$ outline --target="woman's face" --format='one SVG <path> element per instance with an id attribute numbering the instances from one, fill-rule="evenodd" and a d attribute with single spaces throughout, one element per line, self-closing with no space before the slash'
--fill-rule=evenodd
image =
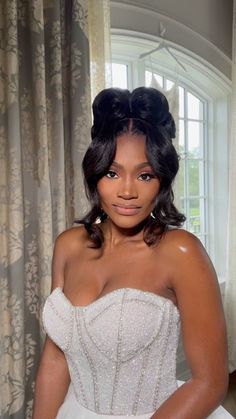
<path id="1" fill-rule="evenodd" d="M 160 189 L 160 183 L 148 161 L 145 152 L 145 136 L 127 133 L 117 137 L 117 144 L 115 158 L 107 174 L 100 179 L 97 185 L 98 192 L 100 199 L 101 206 L 112 222 L 121 228 L 132 228 L 136 226 L 148 217 L 154 208 L 156 199 Z"/>

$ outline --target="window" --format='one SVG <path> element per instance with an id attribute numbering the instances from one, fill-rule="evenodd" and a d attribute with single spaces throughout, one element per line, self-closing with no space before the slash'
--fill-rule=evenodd
<path id="1" fill-rule="evenodd" d="M 207 174 L 205 167 L 206 143 L 207 121 L 206 112 L 207 104 L 203 99 L 198 97 L 179 84 L 179 118 L 178 122 L 179 128 L 179 139 L 178 152 L 181 158 L 180 163 L 180 169 L 177 178 L 178 207 L 186 216 L 185 228 L 199 237 L 203 244 L 207 246 L 207 231 L 206 227 L 207 211 L 206 189 L 207 181 Z M 128 79 L 128 66 L 124 64 L 113 63 L 112 68 L 113 86 L 124 88 L 129 88 Z M 145 85 L 149 86 L 151 82 L 152 76 L 154 76 L 159 85 L 166 90 L 170 90 L 175 82 L 160 74 L 154 73 L 145 68 Z"/>
<path id="2" fill-rule="evenodd" d="M 124 89 L 128 87 L 128 86 L 127 65 L 124 64 L 112 63 L 112 85 L 118 87 L 119 87 Z"/>
<path id="3" fill-rule="evenodd" d="M 172 51 L 184 65 L 186 72 L 180 68 L 176 70 L 176 61 L 163 51 L 159 51 L 141 60 L 140 56 L 156 47 L 156 41 L 145 38 L 144 34 L 128 34 L 119 30 L 112 35 L 113 86 L 132 89 L 139 86 L 148 85 L 153 73 L 160 86 L 166 89 L 171 88 L 173 82 L 178 78 L 179 94 L 179 146 L 178 152 L 181 157 L 176 196 L 182 198 L 177 203 L 177 207 L 184 212 L 187 217 L 185 228 L 197 235 L 205 246 L 214 264 L 220 282 L 224 282 L 226 270 L 227 203 L 228 197 L 228 147 L 229 129 L 228 125 L 231 88 L 230 81 L 218 70 L 209 65 L 199 57 L 194 56 L 188 51 L 172 47 Z"/>

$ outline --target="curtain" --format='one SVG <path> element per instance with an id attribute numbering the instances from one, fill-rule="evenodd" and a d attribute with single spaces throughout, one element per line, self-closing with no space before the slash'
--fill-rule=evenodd
<path id="1" fill-rule="evenodd" d="M 108 73 L 109 39 L 104 49 L 94 52 L 94 35 L 102 43 L 109 34 L 108 25 L 104 28 L 104 21 L 109 22 L 109 0 L 1 0 L 0 5 L 0 415 L 1 419 L 30 419 L 32 415 L 33 396 L 37 366 L 44 337 L 41 326 L 41 312 L 46 296 L 50 293 L 51 279 L 51 261 L 54 240 L 59 233 L 73 225 L 73 220 L 83 214 L 87 207 L 81 175 L 81 162 L 90 138 L 91 110 L 90 55 L 97 75 Z M 106 76 L 101 80 L 92 83 L 93 90 L 105 87 Z M 93 24 L 97 33 L 93 34 Z"/>
<path id="2" fill-rule="evenodd" d="M 112 84 L 111 57 L 110 27 L 110 4 L 109 0 L 89 0 L 89 13 L 88 17 L 89 29 L 90 51 L 90 61 L 91 83 L 91 95 L 92 99 L 105 87 L 110 87 Z"/>
<path id="3" fill-rule="evenodd" d="M 229 176 L 229 199 L 228 222 L 228 232 L 227 255 L 227 266 L 226 285 L 224 302 L 227 325 L 229 349 L 229 368 L 230 372 L 236 370 L 236 256 L 236 220 L 235 216 L 236 212 L 236 167 L 235 163 L 236 153 L 236 1 L 234 0 L 233 13 L 233 37 L 232 60 L 232 91 L 231 114 L 231 126 L 230 147 Z"/>

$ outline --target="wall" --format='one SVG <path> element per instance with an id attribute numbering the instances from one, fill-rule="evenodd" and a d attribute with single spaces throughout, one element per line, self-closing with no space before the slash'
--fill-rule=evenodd
<path id="1" fill-rule="evenodd" d="M 145 36 L 156 37 L 160 35 L 159 25 L 161 21 L 166 29 L 165 37 L 181 47 L 188 50 L 201 57 L 219 70 L 230 79 L 231 77 L 232 30 L 233 0 L 197 0 L 180 0 L 176 1 L 170 0 L 141 0 L 115 1 L 111 0 L 111 26 L 113 30 L 120 31 L 129 31 L 142 33 Z"/>

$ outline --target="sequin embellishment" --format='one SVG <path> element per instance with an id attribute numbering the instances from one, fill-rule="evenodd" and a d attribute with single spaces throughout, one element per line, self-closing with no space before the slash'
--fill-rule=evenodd
<path id="1" fill-rule="evenodd" d="M 73 388 L 76 398 L 81 405 L 101 415 L 139 415 L 155 411 L 170 395 L 177 387 L 175 372 L 179 330 L 179 311 L 170 300 L 152 293 L 130 288 L 122 288 L 109 293 L 85 307 L 74 307 L 64 295 L 61 289 L 55 290 L 48 298 L 45 304 L 43 320 L 47 333 L 64 352 L 69 366 Z"/>

